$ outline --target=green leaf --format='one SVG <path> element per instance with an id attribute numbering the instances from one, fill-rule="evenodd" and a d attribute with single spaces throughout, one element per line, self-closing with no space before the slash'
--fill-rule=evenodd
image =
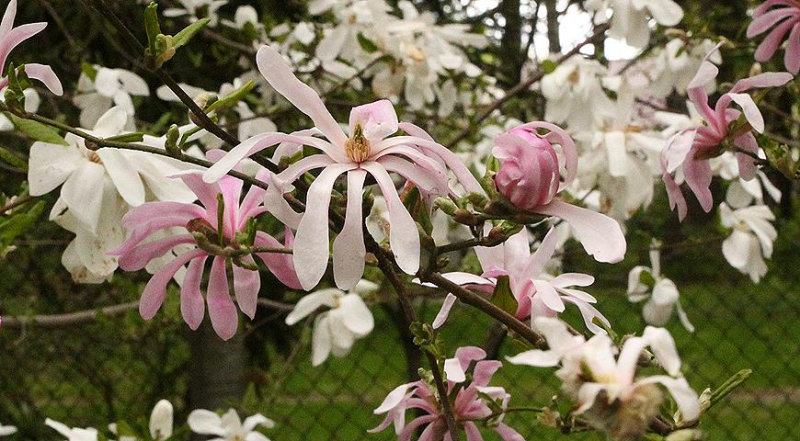
<path id="1" fill-rule="evenodd" d="M 156 54 L 156 42 L 157 36 L 161 34 L 160 26 L 157 12 L 158 4 L 152 1 L 145 9 L 144 17 L 146 34 L 147 34 L 148 44 L 151 54 Z"/>
<path id="2" fill-rule="evenodd" d="M 431 235 L 433 226 L 431 220 L 428 214 L 428 211 L 422 198 L 419 189 L 415 186 L 410 189 L 403 197 L 403 202 L 409 212 L 412 216 L 422 227 L 426 234 Z"/>
<path id="3" fill-rule="evenodd" d="M 45 204 L 43 201 L 38 201 L 31 209 L 24 213 L 16 214 L 0 222 L 0 251 L 5 250 L 18 236 L 22 234 L 32 225 L 33 225 L 43 212 Z"/>
<path id="4" fill-rule="evenodd" d="M 54 129 L 36 121 L 21 118 L 9 113 L 5 113 L 12 121 L 19 131 L 34 140 L 57 145 L 69 146 L 69 143 Z"/>
<path id="5" fill-rule="evenodd" d="M 510 314 L 516 314 L 518 303 L 511 289 L 509 276 L 501 276 L 498 277 L 496 286 L 491 298 L 491 303 Z"/>
<path id="6" fill-rule="evenodd" d="M 0 159 L 13 166 L 26 171 L 28 170 L 28 165 L 24 158 L 22 158 L 10 150 L 4 147 L 0 146 Z"/>
<path id="7" fill-rule="evenodd" d="M 555 71 L 558 66 L 559 65 L 555 62 L 551 60 L 545 60 L 540 63 L 540 67 L 545 74 L 549 74 Z"/>
<path id="8" fill-rule="evenodd" d="M 191 24 L 176 34 L 173 38 L 173 47 L 177 49 L 178 48 L 185 45 L 190 41 L 193 36 L 203 28 L 210 22 L 210 18 L 204 18 Z"/>
<path id="9" fill-rule="evenodd" d="M 96 78 L 98 72 L 97 69 L 95 69 L 93 65 L 85 62 L 81 64 L 81 70 L 90 80 L 94 82 Z"/>
<path id="10" fill-rule="evenodd" d="M 719 387 L 711 393 L 709 409 L 724 398 L 749 378 L 752 374 L 752 370 L 748 369 L 743 369 L 732 376 Z"/>
<path id="11" fill-rule="evenodd" d="M 209 113 L 215 110 L 225 109 L 233 106 L 245 98 L 250 91 L 255 87 L 255 83 L 251 80 L 242 86 L 221 99 L 219 99 L 205 109 L 206 113 Z"/>
<path id="12" fill-rule="evenodd" d="M 373 41 L 369 39 L 361 33 L 359 32 L 357 36 L 358 41 L 363 50 L 368 53 L 372 53 L 377 52 L 379 48 Z"/>
<path id="13" fill-rule="evenodd" d="M 140 132 L 134 132 L 130 133 L 127 133 L 110 137 L 105 139 L 109 141 L 122 142 L 141 142 L 143 139 L 144 133 Z"/>
<path id="14" fill-rule="evenodd" d="M 640 275 L 639 276 L 639 282 L 647 286 L 651 289 L 654 287 L 656 282 L 652 274 L 648 271 L 641 271 Z"/>

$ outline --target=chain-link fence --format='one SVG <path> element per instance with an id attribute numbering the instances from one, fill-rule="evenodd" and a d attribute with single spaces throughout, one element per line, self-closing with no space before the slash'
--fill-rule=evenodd
<path id="1" fill-rule="evenodd" d="M 187 367 L 191 360 L 183 324 L 166 319 L 177 311 L 162 311 L 163 320 L 142 324 L 135 311 L 86 324 L 54 328 L 6 329 L 0 336 L 4 354 L 0 358 L 0 422 L 20 425 L 22 439 L 56 439 L 41 423 L 47 416 L 77 426 L 104 427 L 106 423 L 135 415 L 147 417 L 151 405 L 160 397 L 170 398 L 180 410 L 178 420 L 186 417 Z M 800 282 L 790 276 L 772 276 L 756 286 L 738 277 L 706 283 L 675 280 L 681 289 L 682 301 L 697 329 L 693 334 L 674 323 L 670 325 L 685 364 L 686 376 L 698 391 L 718 384 L 741 369 L 752 368 L 755 374 L 725 402 L 712 410 L 701 426 L 711 440 L 800 440 L 800 403 Z M 356 343 L 351 353 L 343 358 L 332 358 L 320 367 L 311 367 L 308 326 L 283 344 L 258 338 L 253 331 L 245 339 L 260 340 L 248 348 L 273 352 L 266 358 L 254 355 L 249 377 L 252 384 L 242 411 L 260 411 L 278 422 L 271 438 L 278 440 L 327 440 L 392 439 L 391 431 L 373 436 L 365 432 L 381 421 L 372 411 L 393 387 L 408 380 L 409 366 L 396 321 L 390 317 L 390 308 L 373 307 L 376 318 L 375 332 Z M 558 382 L 551 370 L 505 365 L 493 381 L 513 392 L 512 405 L 543 405 L 557 392 Z M 459 307 L 443 332 L 449 348 L 491 340 L 492 322 L 468 307 Z M 594 289 L 606 314 L 614 319 L 618 332 L 638 332 L 644 327 L 638 305 L 627 303 L 622 286 Z M 530 439 L 556 439 L 562 435 L 538 423 L 534 413 L 511 413 L 506 421 Z M 268 317 L 257 326 L 258 331 L 285 333 L 281 313 Z M 417 304 L 424 317 L 430 319 L 438 308 L 436 299 Z M 499 348 L 498 358 L 515 352 L 514 341 L 504 341 Z M 603 439 L 602 435 L 593 433 L 573 436 L 577 439 Z"/>

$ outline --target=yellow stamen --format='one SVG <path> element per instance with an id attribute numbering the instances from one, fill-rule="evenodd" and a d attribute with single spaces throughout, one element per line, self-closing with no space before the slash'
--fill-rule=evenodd
<path id="1" fill-rule="evenodd" d="M 360 124 L 356 124 L 352 136 L 345 142 L 345 150 L 347 155 L 350 160 L 356 163 L 360 163 L 363 162 L 371 156 L 370 142 L 364 137 L 363 129 Z"/>

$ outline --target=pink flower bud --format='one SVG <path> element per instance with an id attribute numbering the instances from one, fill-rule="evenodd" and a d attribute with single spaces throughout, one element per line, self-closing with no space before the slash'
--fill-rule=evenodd
<path id="1" fill-rule="evenodd" d="M 549 141 L 535 133 L 522 128 L 515 128 L 497 137 L 493 154 L 502 161 L 500 169 L 495 178 L 498 191 L 502 194 L 514 205 L 518 208 L 529 211 L 551 202 L 559 190 L 560 182 L 559 160 L 555 149 Z"/>

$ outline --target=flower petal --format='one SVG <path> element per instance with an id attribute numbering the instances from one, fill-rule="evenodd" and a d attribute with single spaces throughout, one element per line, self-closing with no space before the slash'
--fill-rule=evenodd
<path id="1" fill-rule="evenodd" d="M 226 270 L 226 263 L 225 258 L 217 256 L 213 260 L 208 284 L 206 300 L 208 304 L 209 316 L 211 320 L 212 326 L 218 336 L 224 340 L 228 340 L 235 335 L 238 327 L 238 313 L 230 295 Z"/>
<path id="2" fill-rule="evenodd" d="M 364 227 L 362 215 L 363 193 L 363 186 L 367 173 L 363 170 L 351 170 L 347 175 L 347 206 L 344 226 L 334 241 L 333 246 L 333 262 L 334 278 L 337 286 L 344 290 L 349 290 L 356 285 L 364 273 L 366 253 L 363 232 Z"/>
<path id="3" fill-rule="evenodd" d="M 536 212 L 547 215 L 561 218 L 574 228 L 576 236 L 587 252 L 593 256 L 598 262 L 613 263 L 621 261 L 624 257 L 627 247 L 625 237 L 620 226 L 614 219 L 596 212 L 569 204 L 559 200 L 555 200 L 549 204 L 537 208 Z"/>

